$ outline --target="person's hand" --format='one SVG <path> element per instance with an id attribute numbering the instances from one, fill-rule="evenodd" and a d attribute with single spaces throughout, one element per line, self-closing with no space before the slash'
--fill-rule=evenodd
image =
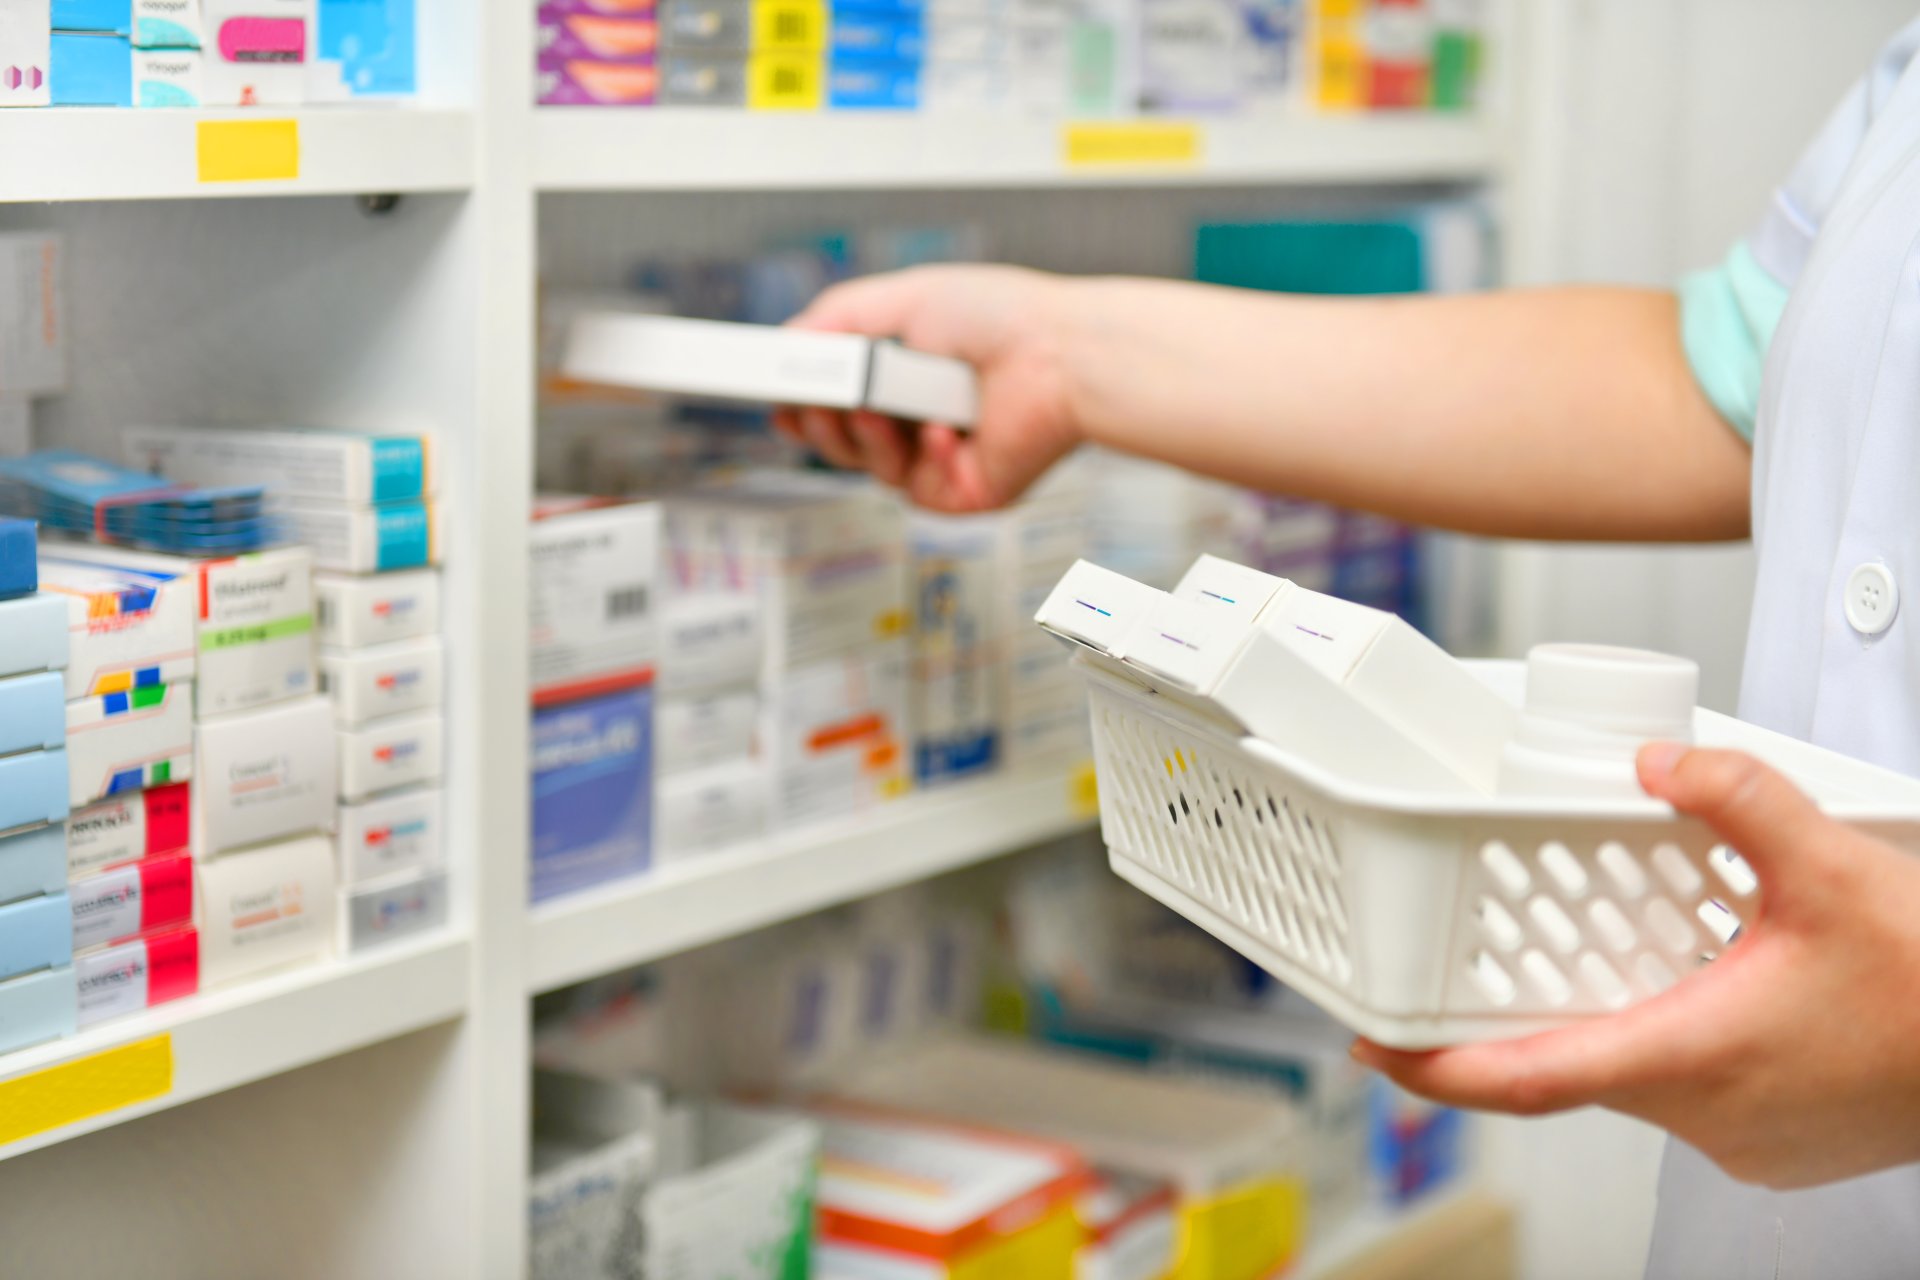
<path id="1" fill-rule="evenodd" d="M 1640 753 L 1640 779 L 1647 792 L 1703 819 L 1744 856 L 1760 880 L 1759 915 L 1721 956 L 1659 997 L 1614 1015 L 1522 1039 L 1415 1054 L 1358 1041 L 1354 1056 L 1415 1093 L 1452 1105 L 1530 1115 L 1595 1104 L 1640 1117 L 1681 1137 L 1739 1180 L 1781 1188 L 1809 1186 L 1920 1160 L 1920 859 L 1824 815 L 1783 777 L 1743 754 L 1656 744 Z"/>
<path id="2" fill-rule="evenodd" d="M 979 422 L 963 433 L 945 424 L 903 424 L 867 410 L 848 413 L 816 408 L 783 408 L 774 417 L 777 427 L 839 467 L 868 470 L 881 481 L 903 489 L 920 505 L 943 512 L 990 510 L 1012 501 L 1079 442 L 1060 356 L 1068 281 L 1009 267 L 951 266 L 922 268 L 858 280 L 826 290 L 792 323 L 797 327 L 895 338 L 919 351 L 962 359 L 974 365 L 980 381 Z"/>

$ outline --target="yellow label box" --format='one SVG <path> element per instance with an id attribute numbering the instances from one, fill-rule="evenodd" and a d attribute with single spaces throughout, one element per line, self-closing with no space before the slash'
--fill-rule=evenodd
<path id="1" fill-rule="evenodd" d="M 1084 122 L 1065 125 L 1062 137 L 1063 161 L 1067 168 L 1165 167 L 1188 167 L 1201 161 L 1203 136 L 1199 127 L 1191 123 L 1142 121 L 1138 122 Z"/>
<path id="2" fill-rule="evenodd" d="M 265 120 L 210 120 L 197 123 L 197 180 L 202 183 L 296 180 L 300 173 L 299 121 L 288 119 Z"/>
<path id="3" fill-rule="evenodd" d="M 749 109 L 765 111 L 811 111 L 820 109 L 824 95 L 824 65 L 820 54 L 753 54 L 748 60 L 747 97 Z"/>
<path id="4" fill-rule="evenodd" d="M 826 48 L 829 18 L 825 0 L 752 0 L 752 47 L 755 53 L 787 52 L 820 52 Z"/>
<path id="5" fill-rule="evenodd" d="M 172 1091 L 173 1061 L 170 1035 L 159 1035 L 0 1082 L 0 1146 L 162 1096 Z"/>

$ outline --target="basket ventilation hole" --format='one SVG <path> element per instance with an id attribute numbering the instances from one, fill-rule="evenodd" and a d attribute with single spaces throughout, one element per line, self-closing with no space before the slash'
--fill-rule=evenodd
<path id="1" fill-rule="evenodd" d="M 1486 951 L 1477 951 L 1472 958 L 1470 972 L 1475 983 L 1486 997 L 1494 1005 L 1503 1007 L 1512 1004 L 1518 993 L 1514 980 L 1501 963 Z"/>
<path id="2" fill-rule="evenodd" d="M 1643 953 L 1635 963 L 1635 970 L 1638 977 L 1651 994 L 1658 994 L 1671 987 L 1676 979 L 1675 974 L 1665 963 L 1652 953 Z"/>
<path id="3" fill-rule="evenodd" d="M 1669 950 L 1677 953 L 1689 951 L 1694 945 L 1694 932 L 1677 908 L 1669 901 L 1663 898 L 1656 898 L 1648 904 L 1645 914 L 1646 921 L 1656 937 Z"/>
<path id="4" fill-rule="evenodd" d="M 1498 841 L 1491 841 L 1482 847 L 1480 856 L 1483 864 L 1508 896 L 1516 899 L 1525 895 L 1531 887 L 1531 878 L 1522 863 L 1508 846 Z"/>
<path id="5" fill-rule="evenodd" d="M 1517 949 L 1525 938 L 1519 924 L 1508 911 L 1491 897 L 1481 897 L 1477 905 L 1477 910 L 1482 936 L 1498 950 L 1509 951 Z"/>
<path id="6" fill-rule="evenodd" d="M 1607 842 L 1600 847 L 1596 858 L 1620 892 L 1630 899 L 1638 899 L 1646 893 L 1648 885 L 1644 872 L 1624 845 L 1614 842 Z"/>
<path id="7" fill-rule="evenodd" d="M 1716 847 L 1709 853 L 1708 862 L 1716 874 L 1736 896 L 1744 897 L 1753 893 L 1758 887 L 1757 877 L 1746 860 L 1728 846 L 1721 845 Z"/>
<path id="8" fill-rule="evenodd" d="M 1588 876 L 1578 860 L 1565 845 L 1557 842 L 1551 842 L 1542 846 L 1539 852 L 1540 862 L 1557 885 L 1566 896 L 1577 899 L 1585 895 L 1588 887 Z"/>
<path id="9" fill-rule="evenodd" d="M 1708 931 L 1723 946 L 1729 944 L 1741 926 L 1740 918 L 1721 900 L 1709 899 L 1700 903 L 1695 912 Z"/>
<path id="10" fill-rule="evenodd" d="M 1678 846 L 1664 843 L 1655 847 L 1652 854 L 1652 860 L 1657 870 L 1677 894 L 1684 898 L 1691 899 L 1699 893 L 1703 886 L 1702 878 L 1697 870 Z"/>
<path id="11" fill-rule="evenodd" d="M 1588 952 L 1580 958 L 1577 967 L 1578 974 L 1590 992 L 1606 1006 L 1612 1008 L 1622 1007 L 1628 1000 L 1630 993 L 1629 989 L 1613 968 L 1596 953 Z"/>
<path id="12" fill-rule="evenodd" d="M 1599 899 L 1592 903 L 1588 910 L 1589 917 L 1605 943 L 1616 952 L 1625 952 L 1633 948 L 1638 940 L 1638 931 L 1616 905 L 1605 899 Z"/>
<path id="13" fill-rule="evenodd" d="M 1579 947 L 1580 935 L 1578 928 L 1562 907 L 1555 900 L 1539 895 L 1528 902 L 1528 911 L 1551 945 L 1562 954 L 1570 954 Z"/>
<path id="14" fill-rule="evenodd" d="M 1521 968 L 1549 1006 L 1560 1007 L 1568 1003 L 1573 993 L 1572 988 L 1563 972 L 1545 953 L 1538 950 L 1528 950 L 1521 958 Z"/>

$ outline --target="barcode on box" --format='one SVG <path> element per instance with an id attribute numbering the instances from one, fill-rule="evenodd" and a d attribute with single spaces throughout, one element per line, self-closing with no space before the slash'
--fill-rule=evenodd
<path id="1" fill-rule="evenodd" d="M 648 587 L 642 583 L 612 589 L 606 595 L 606 618 L 611 622 L 646 613 L 648 604 Z"/>

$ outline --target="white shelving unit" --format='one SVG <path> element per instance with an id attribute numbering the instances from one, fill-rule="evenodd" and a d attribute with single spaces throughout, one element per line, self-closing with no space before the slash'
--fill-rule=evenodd
<path id="1" fill-rule="evenodd" d="M 511 1280 L 524 1274 L 531 996 L 1008 852 L 1083 826 L 1090 818 L 1076 773 L 1059 768 L 911 798 L 863 822 L 803 833 L 528 910 L 527 519 L 534 474 L 536 302 L 543 195 L 724 192 L 989 191 L 1095 188 L 1502 184 L 1523 208 L 1528 193 L 1511 182 L 1523 138 L 1499 108 L 1471 119 L 1281 117 L 1170 122 L 1185 159 L 1088 165 L 1070 151 L 1072 126 L 1023 118 L 797 116 L 533 108 L 533 24 L 526 0 L 420 0 L 426 91 L 419 106 L 246 112 L 0 111 L 0 228 L 57 226 L 69 232 L 75 361 L 72 393 L 40 415 L 41 444 L 110 450 L 113 430 L 137 417 L 236 423 L 277 419 L 436 430 L 450 498 L 446 584 L 450 819 L 457 873 L 455 923 L 444 939 L 200 996 L 60 1042 L 0 1057 L 0 1088 L 164 1036 L 173 1065 L 163 1090 L 0 1146 L 0 1211 L 10 1263 L 61 1258 L 62 1241 L 88 1239 L 93 1273 L 374 1274 Z M 247 1233 L 209 1231 L 204 1213 L 148 1214 L 142 1232 L 102 1239 L 90 1190 L 198 1134 L 218 1134 L 219 1147 L 192 1167 L 191 1200 L 246 1214 Z M 1493 48 L 1518 49 L 1520 6 L 1496 0 Z M 229 131 L 283 121 L 264 161 Z M 376 216 L 336 196 L 403 195 L 400 208 Z M 1521 90 L 1502 75 L 1500 100 Z"/>
<path id="2" fill-rule="evenodd" d="M 536 993 L 653 960 L 967 866 L 1089 826 L 1095 817 L 1084 808 L 1076 772 L 1046 772 L 1037 776 L 996 779 L 908 798 L 863 821 L 835 824 L 720 855 L 638 880 L 560 899 L 533 909 L 529 949 L 529 987 Z"/>

